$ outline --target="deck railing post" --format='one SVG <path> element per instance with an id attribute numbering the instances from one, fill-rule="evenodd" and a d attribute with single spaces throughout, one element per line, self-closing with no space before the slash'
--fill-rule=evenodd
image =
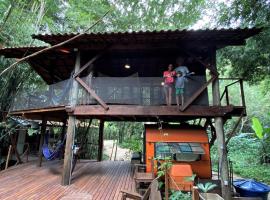
<path id="1" fill-rule="evenodd" d="M 226 100 L 227 106 L 230 105 L 229 95 L 228 91 L 228 87 L 226 85 L 225 90 Z"/>
<path id="2" fill-rule="evenodd" d="M 246 106 L 244 92 L 243 83 L 243 79 L 240 79 L 239 81 L 240 85 L 241 97 L 242 102 L 242 106 L 245 107 Z"/>

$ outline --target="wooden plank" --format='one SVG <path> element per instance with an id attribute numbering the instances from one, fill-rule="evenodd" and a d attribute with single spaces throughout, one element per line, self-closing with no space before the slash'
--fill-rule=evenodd
<path id="1" fill-rule="evenodd" d="M 9 115 L 21 115 L 31 113 L 37 113 L 46 112 L 61 111 L 65 111 L 65 107 L 63 104 L 62 106 L 52 107 L 47 108 L 31 109 L 26 110 L 14 111 L 9 112 Z"/>
<path id="2" fill-rule="evenodd" d="M 233 106 L 190 106 L 189 108 L 182 112 L 179 111 L 176 106 L 144 106 L 122 105 L 110 105 L 110 110 L 106 111 L 98 105 L 84 105 L 80 106 L 77 106 L 74 108 L 73 115 L 79 116 L 119 116 L 127 117 L 136 116 L 142 116 L 146 117 L 147 116 L 151 117 L 160 116 L 199 116 L 204 117 L 223 116 L 225 115 L 233 110 Z"/>
<path id="3" fill-rule="evenodd" d="M 74 174 L 73 184 L 68 187 L 62 187 L 59 183 L 59 178 L 61 170 L 61 162 L 57 160 L 56 161 L 44 162 L 43 166 L 40 168 L 35 167 L 34 162 L 31 162 L 14 167 L 11 167 L 4 171 L 0 172 L 0 199 L 57 199 L 72 197 L 75 195 L 79 198 L 83 195 L 90 197 L 91 195 L 93 199 L 119 199 L 121 196 L 120 191 L 124 189 L 131 191 L 134 191 L 133 183 L 131 165 L 129 161 L 119 161 L 115 162 L 109 161 L 95 162 L 91 162 L 83 160 L 82 162 L 78 163 L 78 167 Z M 47 177 L 42 179 L 38 177 Z"/>
<path id="4" fill-rule="evenodd" d="M 81 78 L 77 77 L 75 79 L 79 82 L 84 89 L 94 98 L 95 98 L 100 105 L 106 110 L 110 109 L 109 108 L 109 106 L 96 94 L 94 90 L 89 87 Z"/>

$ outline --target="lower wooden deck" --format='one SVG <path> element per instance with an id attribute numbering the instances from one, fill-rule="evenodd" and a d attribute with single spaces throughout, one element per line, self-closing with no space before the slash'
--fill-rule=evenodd
<path id="1" fill-rule="evenodd" d="M 109 199 L 107 200 L 121 199 L 121 189 L 135 191 L 135 183 L 133 180 L 133 170 L 130 162 L 124 161 L 104 161 L 100 162 L 90 161 L 82 161 L 78 163 L 72 177 L 72 184 L 69 186 L 61 186 L 60 181 L 61 181 L 62 163 L 61 161 L 53 161 L 51 162 L 45 162 L 41 168 L 36 166 L 35 162 L 28 163 L 11 168 L 5 171 L 0 172 L 0 199 L 18 199 L 22 200 L 27 199 L 51 200 L 56 199 L 90 199 L 101 200 Z"/>

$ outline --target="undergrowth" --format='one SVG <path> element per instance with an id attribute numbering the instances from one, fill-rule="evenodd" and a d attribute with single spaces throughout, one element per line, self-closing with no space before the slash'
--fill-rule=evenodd
<path id="1" fill-rule="evenodd" d="M 260 149 L 260 141 L 256 138 L 249 134 L 241 134 L 234 137 L 230 140 L 228 147 L 228 152 L 229 152 L 228 156 L 233 165 L 234 174 L 241 176 L 243 178 L 254 179 L 258 181 L 263 182 L 270 185 L 270 164 L 261 164 L 260 155 L 261 154 Z M 213 165 L 213 171 L 217 171 L 218 156 L 216 143 L 211 150 L 211 158 Z"/>

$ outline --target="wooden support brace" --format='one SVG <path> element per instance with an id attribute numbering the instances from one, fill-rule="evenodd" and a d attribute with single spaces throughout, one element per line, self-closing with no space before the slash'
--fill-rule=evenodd
<path id="1" fill-rule="evenodd" d="M 209 125 L 211 129 L 211 138 L 209 144 L 210 148 L 211 150 L 211 148 L 214 144 L 216 140 L 217 136 L 216 134 L 216 130 L 214 126 L 211 121 L 210 121 Z"/>
<path id="2" fill-rule="evenodd" d="M 242 112 L 236 123 L 233 128 L 231 132 L 227 135 L 227 139 L 225 143 L 227 145 L 232 137 L 235 135 L 237 128 L 239 125 L 244 115 L 244 113 Z"/>
<path id="3" fill-rule="evenodd" d="M 213 82 L 217 77 L 218 76 L 212 76 L 212 78 L 206 82 L 203 86 L 196 91 L 188 100 L 181 108 L 181 111 L 183 111 L 193 103 L 193 101 L 195 101 L 203 91 L 207 88 L 209 84 Z"/>
<path id="4" fill-rule="evenodd" d="M 214 66 L 211 65 L 204 62 L 200 59 L 198 58 L 192 53 L 186 50 L 186 53 L 193 58 L 199 62 L 208 69 L 209 69 L 212 74 L 216 76 L 218 76 L 218 73 Z"/>
<path id="5" fill-rule="evenodd" d="M 100 53 L 99 54 L 95 56 L 90 60 L 83 66 L 79 69 L 79 71 L 74 74 L 73 77 L 74 78 L 78 77 L 80 74 L 81 73 L 86 69 L 92 64 L 99 58 L 104 54 L 106 53 L 109 48 L 108 46 L 106 49 L 105 47 L 105 50 Z"/>
<path id="6" fill-rule="evenodd" d="M 106 110 L 110 109 L 109 108 L 109 106 L 96 94 L 94 90 L 89 87 L 81 78 L 77 77 L 75 78 L 78 83 L 81 84 L 81 85 L 92 97 L 96 99 L 101 106 Z"/>

